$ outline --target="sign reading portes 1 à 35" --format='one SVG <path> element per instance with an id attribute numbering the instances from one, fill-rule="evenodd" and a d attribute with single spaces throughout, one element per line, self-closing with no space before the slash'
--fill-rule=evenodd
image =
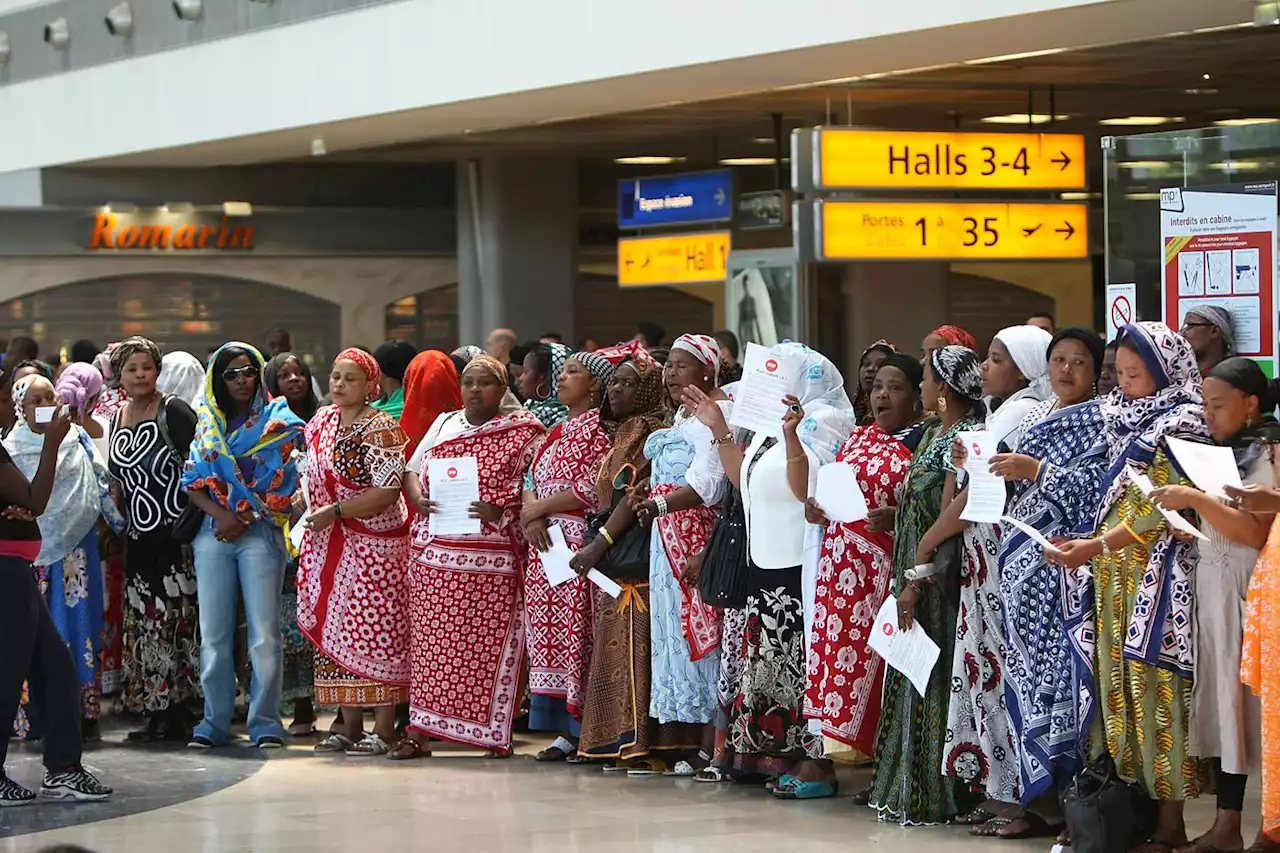
<path id="1" fill-rule="evenodd" d="M 1074 134 L 924 132 L 818 128 L 813 131 L 813 183 L 816 189 L 990 189 L 994 190 L 1085 189 L 1087 185 L 1084 136 Z"/>
<path id="2" fill-rule="evenodd" d="M 729 231 L 717 231 L 641 238 L 623 239 L 618 242 L 618 283 L 622 286 L 641 286 L 699 284 L 725 281 L 727 273 L 727 262 L 731 244 Z"/>
<path id="3" fill-rule="evenodd" d="M 1086 204 L 977 202 L 864 202 L 820 201 L 815 203 L 816 248 L 819 260 L 945 260 L 1082 259 L 1088 257 L 1087 210 Z"/>

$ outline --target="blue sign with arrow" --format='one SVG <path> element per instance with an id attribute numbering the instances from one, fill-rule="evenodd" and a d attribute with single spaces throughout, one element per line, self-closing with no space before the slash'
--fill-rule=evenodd
<path id="1" fill-rule="evenodd" d="M 637 229 L 658 226 L 713 222 L 732 219 L 734 202 L 732 174 L 730 169 L 619 181 L 618 227 L 622 229 Z"/>

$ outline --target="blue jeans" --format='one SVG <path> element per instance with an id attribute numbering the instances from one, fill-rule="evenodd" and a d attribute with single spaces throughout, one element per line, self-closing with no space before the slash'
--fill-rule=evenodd
<path id="1" fill-rule="evenodd" d="M 234 544 L 216 540 L 212 518 L 208 519 L 193 543 L 201 636 L 201 681 L 205 698 L 204 717 L 193 733 L 220 745 L 230 742 L 237 684 L 234 655 L 238 594 L 243 594 L 248 633 L 248 650 L 252 673 L 247 731 L 254 742 L 265 736 L 284 737 L 285 733 L 280 714 L 283 671 L 283 647 L 280 625 L 280 603 L 286 560 L 285 544 L 281 530 L 267 522 L 255 522 Z"/>

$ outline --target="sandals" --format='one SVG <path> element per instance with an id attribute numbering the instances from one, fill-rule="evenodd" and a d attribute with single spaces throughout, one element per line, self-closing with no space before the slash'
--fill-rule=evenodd
<path id="1" fill-rule="evenodd" d="M 1040 816 L 1031 812 L 1024 812 L 1021 816 L 1010 818 L 996 817 L 983 824 L 972 827 L 969 834 L 974 837 L 993 838 L 1004 840 L 1021 840 L 1054 836 L 1060 828 L 1051 826 Z M 1020 822 L 1024 823 L 1026 827 L 1009 832 L 1003 831 Z"/>
<path id="2" fill-rule="evenodd" d="M 995 813 L 989 811 L 982 807 L 978 807 L 965 814 L 959 815 L 954 819 L 954 824 L 965 826 L 974 826 L 985 825 L 997 817 Z"/>
<path id="3" fill-rule="evenodd" d="M 697 771 L 693 777 L 696 782 L 714 783 L 731 782 L 732 778 L 729 773 L 719 767 L 712 765 Z"/>
<path id="4" fill-rule="evenodd" d="M 850 799 L 853 804 L 857 806 L 869 806 L 872 795 L 872 788 L 869 787 L 854 793 Z"/>
<path id="5" fill-rule="evenodd" d="M 628 777 L 646 777 L 666 774 L 669 768 L 664 760 L 653 758 L 642 758 L 634 761 L 627 770 Z"/>
<path id="6" fill-rule="evenodd" d="M 817 799 L 834 797 L 838 791 L 838 780 L 813 781 L 802 780 L 788 773 L 778 778 L 771 792 L 775 798 L 789 800 Z"/>
<path id="7" fill-rule="evenodd" d="M 486 750 L 482 757 L 489 760 L 499 760 L 511 758 L 514 754 L 513 747 L 509 746 L 508 747 L 497 749 Z"/>
<path id="8" fill-rule="evenodd" d="M 344 754 L 355 746 L 355 742 L 341 733 L 331 733 L 314 746 L 314 752 L 321 754 Z"/>
<path id="9" fill-rule="evenodd" d="M 539 762 L 560 762 L 565 761 L 572 755 L 576 755 L 577 746 L 564 737 L 557 737 L 550 746 L 536 754 L 535 760 Z"/>
<path id="10" fill-rule="evenodd" d="M 289 735 L 296 738 L 302 738 L 309 737 L 317 733 L 314 721 L 308 722 L 302 722 L 294 721 L 288 728 Z"/>
<path id="11" fill-rule="evenodd" d="M 1185 846 L 1182 844 L 1176 844 L 1154 838 L 1151 838 L 1135 849 L 1134 853 L 1174 853 L 1178 847 Z"/>
<path id="12" fill-rule="evenodd" d="M 351 757 L 379 757 L 387 755 L 392 749 L 377 733 L 370 733 L 359 742 L 354 744 L 346 750 L 346 754 Z"/>
<path id="13" fill-rule="evenodd" d="M 404 737 L 391 750 L 386 753 L 386 759 L 393 761 L 407 761 L 430 757 L 432 753 L 412 737 Z"/>

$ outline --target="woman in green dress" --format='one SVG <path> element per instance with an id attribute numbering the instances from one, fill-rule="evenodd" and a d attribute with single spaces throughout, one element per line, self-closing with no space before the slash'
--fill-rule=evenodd
<path id="1" fill-rule="evenodd" d="M 1111 461 L 1094 536 L 1059 543 L 1059 552 L 1049 557 L 1064 566 L 1066 626 L 1074 649 L 1093 676 L 1079 685 L 1082 731 L 1088 731 L 1088 752 L 1094 760 L 1109 756 L 1123 779 L 1140 783 L 1159 805 L 1158 826 L 1140 853 L 1166 853 L 1188 842 L 1182 816 L 1183 801 L 1199 795 L 1198 766 L 1189 749 L 1193 661 L 1192 631 L 1194 572 L 1199 556 L 1195 538 L 1177 532 L 1145 496 L 1135 479 L 1144 475 L 1156 488 L 1186 482 L 1170 462 L 1166 441 L 1170 436 L 1207 444 L 1210 440 L 1203 414 L 1200 371 L 1189 342 L 1159 322 L 1141 322 L 1121 327 L 1116 364 L 1119 385 L 1101 404 Z"/>
<path id="2" fill-rule="evenodd" d="M 898 601 L 898 628 L 906 630 L 916 623 L 941 647 L 940 661 L 951 661 L 958 613 L 958 573 L 942 573 L 925 581 L 907 579 L 906 572 L 913 568 L 920 538 L 929 530 L 944 508 L 944 499 L 955 492 L 955 470 L 951 463 L 952 444 L 959 432 L 977 427 L 984 414 L 979 355 L 967 347 L 950 345 L 928 353 L 922 395 L 926 407 L 935 410 L 938 420 L 929 426 L 914 455 L 896 515 L 894 543 L 894 592 Z M 868 803 L 885 819 L 908 825 L 930 825 L 948 822 L 962 810 L 963 786 L 957 779 L 944 777 L 941 770 L 950 694 L 950 671 L 948 666 L 935 666 L 923 698 L 903 675 L 892 668 L 886 672 L 883 708 L 877 736 L 877 768 L 870 791 L 854 800 Z"/>

